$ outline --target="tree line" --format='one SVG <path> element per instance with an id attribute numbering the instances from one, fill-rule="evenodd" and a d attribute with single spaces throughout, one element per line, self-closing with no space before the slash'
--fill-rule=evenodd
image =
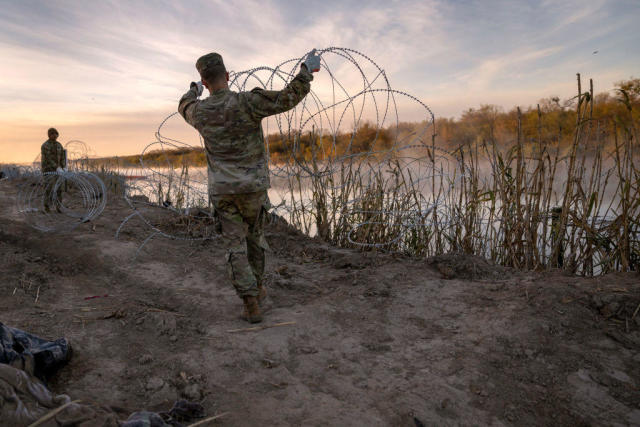
<path id="1" fill-rule="evenodd" d="M 330 134 L 314 131 L 267 134 L 266 140 L 271 162 L 276 163 L 286 162 L 294 159 L 300 161 L 325 160 L 367 152 L 383 154 L 415 139 L 419 135 L 420 143 L 449 150 L 484 142 L 507 147 L 518 137 L 524 138 L 525 146 L 529 143 L 567 147 L 571 145 L 577 118 L 575 106 L 578 97 L 562 101 L 556 96 L 540 99 L 538 104 L 521 110 L 517 107 L 505 111 L 499 106 L 487 104 L 465 110 L 459 118 L 436 118 L 434 127 L 425 134 L 420 135 L 427 122 L 411 123 L 403 122 L 386 127 L 379 127 L 370 122 L 364 122 L 357 129 Z M 637 128 L 640 118 L 640 79 L 632 78 L 616 83 L 614 91 L 593 95 L 587 92 L 585 96 L 593 96 L 591 125 L 595 127 L 598 140 L 606 145 L 614 143 L 616 131 Z M 172 150 L 158 150 L 145 153 L 142 157 L 146 165 L 192 166 L 199 167 L 207 166 L 206 155 L 202 147 L 185 147 Z M 93 166 L 107 166 L 124 168 L 140 166 L 140 155 L 89 159 Z"/>

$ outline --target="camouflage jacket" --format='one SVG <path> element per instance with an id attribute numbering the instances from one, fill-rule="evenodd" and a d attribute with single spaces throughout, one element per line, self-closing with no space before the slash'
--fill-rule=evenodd
<path id="1" fill-rule="evenodd" d="M 256 88 L 248 92 L 236 92 L 226 89 L 215 90 L 207 99 L 198 100 L 195 88 L 191 89 L 180 98 L 178 110 L 187 122 L 199 131 L 203 138 L 207 155 L 210 195 L 250 193 L 264 190 L 270 186 L 268 164 L 265 152 L 265 145 L 261 122 L 263 118 L 284 112 L 293 108 L 310 92 L 310 82 L 314 78 L 306 69 L 302 69 L 282 91 L 272 91 Z"/>
<path id="2" fill-rule="evenodd" d="M 58 141 L 48 140 L 41 145 L 41 166 L 42 172 L 54 172 L 58 167 L 63 168 L 65 167 L 64 151 L 63 147 Z"/>

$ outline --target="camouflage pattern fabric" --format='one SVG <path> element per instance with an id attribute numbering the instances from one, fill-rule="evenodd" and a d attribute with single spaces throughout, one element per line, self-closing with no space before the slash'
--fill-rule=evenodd
<path id="1" fill-rule="evenodd" d="M 72 403 L 69 396 L 62 394 L 55 394 L 50 391 L 43 382 L 27 372 L 6 364 L 0 364 L 0 426 L 30 426 L 55 409 L 65 405 L 69 405 L 56 415 L 38 426 L 44 427 L 60 427 L 64 426 L 93 427 L 118 427 L 120 424 L 116 415 L 108 409 L 94 404 Z"/>
<path id="2" fill-rule="evenodd" d="M 272 91 L 256 88 L 249 92 L 234 92 L 227 88 L 213 91 L 209 97 L 198 101 L 195 87 L 184 94 L 180 100 L 178 110 L 187 122 L 199 131 L 204 139 L 209 171 L 209 187 L 210 195 L 252 193 L 267 189 L 270 185 L 267 159 L 261 122 L 263 118 L 290 110 L 308 94 L 313 76 L 304 67 L 282 91 Z"/>
<path id="3" fill-rule="evenodd" d="M 53 139 L 49 139 L 42 144 L 41 149 L 41 168 L 43 173 L 51 172 L 55 172 L 58 167 L 63 168 L 65 167 L 64 160 L 64 148 L 60 143 Z M 44 201 L 44 210 L 48 212 L 54 200 L 53 189 L 59 177 L 55 175 L 45 177 L 45 184 L 43 203 Z M 57 200 L 60 201 L 62 196 L 62 186 L 58 186 L 56 193 Z"/>
<path id="4" fill-rule="evenodd" d="M 59 142 L 49 139 L 42 144 L 41 149 L 41 168 L 43 173 L 48 172 L 55 172 L 58 167 L 63 168 L 65 167 L 64 160 L 64 148 Z"/>
<path id="5" fill-rule="evenodd" d="M 205 55 L 199 58 L 196 63 L 196 68 L 201 76 L 206 75 L 209 70 L 217 67 L 221 67 L 225 68 L 222 56 L 219 54 L 214 52 Z"/>
<path id="6" fill-rule="evenodd" d="M 44 177 L 44 194 L 43 198 L 44 210 L 49 213 L 50 207 L 54 206 L 59 212 L 62 201 L 62 192 L 64 184 L 60 183 L 57 187 L 55 191 L 55 199 L 54 196 L 54 189 L 58 180 L 63 179 L 57 175 L 59 174 L 49 174 Z"/>
<path id="7" fill-rule="evenodd" d="M 265 259 L 265 250 L 269 248 L 264 236 L 264 225 L 267 213 L 270 208 L 267 192 L 264 190 L 259 192 L 244 194 L 219 195 L 212 197 L 212 201 L 221 222 L 223 243 L 227 251 L 226 259 L 228 276 L 240 297 L 249 296 L 258 296 L 264 273 Z"/>

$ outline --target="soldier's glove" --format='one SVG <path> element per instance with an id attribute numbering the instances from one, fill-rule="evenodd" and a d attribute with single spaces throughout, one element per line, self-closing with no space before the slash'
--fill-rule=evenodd
<path id="1" fill-rule="evenodd" d="M 58 173 L 62 173 L 63 171 L 64 170 L 60 167 L 57 167 L 56 172 Z"/>
<path id="2" fill-rule="evenodd" d="M 316 54 L 316 49 L 314 49 L 308 53 L 303 63 L 307 69 L 310 73 L 316 72 L 320 70 L 320 56 Z"/>
<path id="3" fill-rule="evenodd" d="M 197 81 L 199 82 L 191 82 L 190 88 L 193 89 L 195 85 L 197 97 L 199 97 L 202 95 L 203 91 L 203 86 L 201 81 Z"/>

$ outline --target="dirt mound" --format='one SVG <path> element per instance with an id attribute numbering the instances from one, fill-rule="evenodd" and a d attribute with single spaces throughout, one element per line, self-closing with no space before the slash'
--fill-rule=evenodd
<path id="1" fill-rule="evenodd" d="M 510 275 L 511 271 L 507 268 L 496 265 L 485 259 L 478 256 L 460 253 L 451 253 L 430 257 L 426 259 L 427 264 L 432 266 L 439 271 L 444 279 L 488 280 L 504 279 Z"/>
<path id="2" fill-rule="evenodd" d="M 226 279 L 225 252 L 216 241 L 194 242 L 153 238 L 138 252 L 151 232 L 145 224 L 133 217 L 115 240 L 114 235 L 123 218 L 132 213 L 123 201 L 111 198 L 102 216 L 68 234 L 44 234 L 26 227 L 13 207 L 14 189 L 3 180 L 0 187 L 0 321 L 47 338 L 67 337 L 75 348 L 73 359 L 48 384 L 54 393 L 67 393 L 73 399 L 121 408 L 125 414 L 141 409 L 164 410 L 179 398 L 199 401 L 208 415 L 228 413 L 218 421 L 223 425 L 562 425 L 640 424 L 640 327 L 635 306 L 640 303 L 640 282 L 635 272 L 588 279 L 553 273 L 520 273 L 492 265 L 481 258 L 452 254 L 426 260 L 334 248 L 320 240 L 307 238 L 278 221 L 265 230 L 270 247 L 266 265 L 269 302 L 262 329 L 246 330 L 250 325 L 240 319 L 241 303 Z"/>

